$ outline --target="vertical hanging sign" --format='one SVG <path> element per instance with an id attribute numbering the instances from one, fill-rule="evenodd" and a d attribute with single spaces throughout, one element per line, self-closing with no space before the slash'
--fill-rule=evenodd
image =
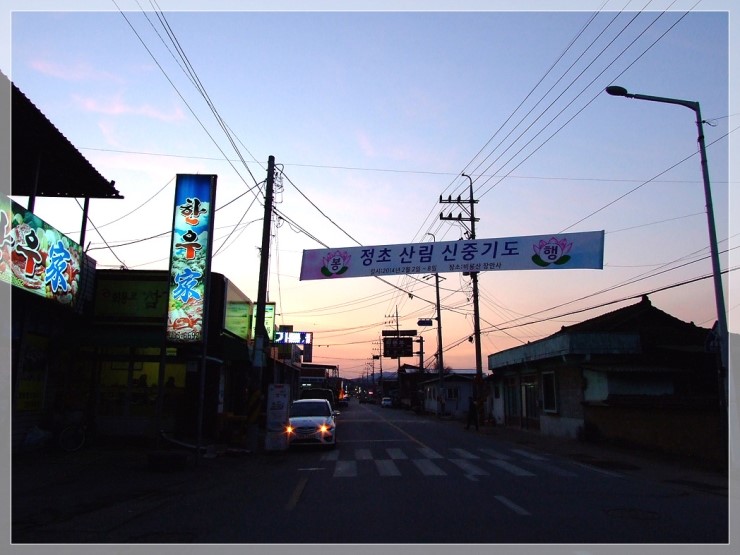
<path id="1" fill-rule="evenodd" d="M 214 219 L 216 184 L 216 175 L 200 175 L 178 174 L 176 181 L 170 266 L 167 330 L 167 340 L 179 343 L 195 343 L 203 341 L 207 315 L 206 304 L 208 297 L 208 288 Z"/>

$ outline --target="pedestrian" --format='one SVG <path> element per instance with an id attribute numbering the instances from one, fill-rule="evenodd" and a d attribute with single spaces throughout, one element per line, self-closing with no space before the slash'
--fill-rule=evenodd
<path id="1" fill-rule="evenodd" d="M 467 420 L 466 431 L 470 428 L 471 423 L 473 423 L 477 432 L 479 429 L 478 412 L 477 403 L 471 395 L 469 399 Z"/>

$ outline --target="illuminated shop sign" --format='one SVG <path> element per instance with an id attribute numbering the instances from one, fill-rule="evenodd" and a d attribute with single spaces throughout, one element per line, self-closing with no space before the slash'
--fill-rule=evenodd
<path id="1" fill-rule="evenodd" d="M 116 275 L 98 275 L 96 280 L 94 312 L 96 319 L 110 321 L 119 321 L 131 323 L 140 323 L 161 324 L 163 316 L 167 311 L 168 288 L 167 282 L 159 277 L 147 278 L 140 275 L 131 275 L 127 272 L 117 272 Z"/>
<path id="2" fill-rule="evenodd" d="M 205 322 L 208 278 L 210 270 L 211 241 L 214 218 L 216 183 L 216 175 L 196 175 L 178 174 L 176 181 L 170 266 L 168 303 L 167 336 L 168 340 L 180 343 L 195 343 L 203 340 Z"/>
<path id="3" fill-rule="evenodd" d="M 0 261 L 0 279 L 14 286 L 65 305 L 74 306 L 80 289 L 80 277 L 83 253 L 81 246 L 8 197 L 0 194 L 0 229 L 2 233 L 2 257 Z"/>
<path id="4" fill-rule="evenodd" d="M 311 345 L 312 341 L 312 332 L 277 331 L 275 334 L 275 338 L 274 343 L 279 344 Z"/>
<path id="5" fill-rule="evenodd" d="M 268 337 L 270 342 L 274 341 L 275 335 L 275 311 L 276 303 L 272 302 L 265 303 L 265 316 L 264 323 Z M 257 303 L 254 303 L 253 308 L 253 314 L 251 326 L 251 339 L 253 340 L 256 336 L 255 330 L 257 317 Z"/>
<path id="6" fill-rule="evenodd" d="M 253 303 L 232 283 L 227 281 L 226 302 L 224 320 L 224 328 L 233 333 L 240 338 L 245 340 L 249 339 L 249 335 L 252 323 L 253 313 Z"/>

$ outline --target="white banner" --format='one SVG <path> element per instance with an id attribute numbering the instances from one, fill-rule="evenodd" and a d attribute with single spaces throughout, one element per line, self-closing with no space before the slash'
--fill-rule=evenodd
<path id="1" fill-rule="evenodd" d="M 436 273 L 518 270 L 565 269 L 603 269 L 604 231 L 548 235 L 391 245 L 303 250 L 300 280 L 307 280 Z"/>

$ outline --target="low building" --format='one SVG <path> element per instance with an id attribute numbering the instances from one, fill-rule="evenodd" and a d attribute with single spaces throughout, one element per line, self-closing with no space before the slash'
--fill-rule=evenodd
<path id="1" fill-rule="evenodd" d="M 474 396 L 475 370 L 448 370 L 443 373 L 441 383 L 438 374 L 426 373 L 426 379 L 419 384 L 423 400 L 424 412 L 457 418 L 466 418 L 469 405 L 469 397 Z"/>
<path id="2" fill-rule="evenodd" d="M 638 303 L 562 329 L 549 337 L 491 355 L 488 360 L 489 403 L 487 409 L 497 424 L 520 427 L 555 436 L 605 440 L 706 459 L 721 460 L 723 450 L 717 353 L 711 351 L 711 330 L 684 322 L 656 308 L 645 295 Z"/>

